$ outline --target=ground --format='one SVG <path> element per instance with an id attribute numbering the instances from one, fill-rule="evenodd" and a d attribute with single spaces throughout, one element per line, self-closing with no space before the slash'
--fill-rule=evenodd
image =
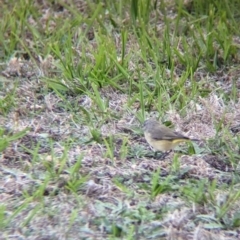
<path id="1" fill-rule="evenodd" d="M 130 1 L 63 1 L 42 1 L 0 2 L 4 10 L 0 15 L 2 34 L 0 48 L 1 65 L 0 86 L 0 229 L 0 239 L 195 239 L 240 239 L 240 193 L 239 189 L 240 131 L 240 85 L 239 70 L 240 64 L 239 45 L 239 3 L 233 1 L 226 5 L 212 1 L 206 4 L 199 0 L 175 2 L 171 1 Z M 181 145 L 162 159 L 155 159 L 153 152 L 144 139 L 142 124 L 149 117 L 155 117 L 164 124 L 189 137 L 200 141 Z"/>

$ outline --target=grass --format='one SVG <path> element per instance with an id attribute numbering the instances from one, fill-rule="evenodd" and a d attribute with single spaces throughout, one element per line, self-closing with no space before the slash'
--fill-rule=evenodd
<path id="1" fill-rule="evenodd" d="M 238 239 L 240 223 L 239 159 L 239 148 L 240 144 L 239 129 L 240 104 L 239 99 L 239 1 L 148 1 L 144 0 L 96 1 L 72 1 L 67 4 L 62 1 L 45 1 L 39 2 L 22 0 L 17 3 L 11 0 L 0 3 L 3 10 L 0 16 L 0 57 L 1 61 L 0 68 L 0 149 L 1 153 L 0 184 L 0 218 L 1 238 L 96 239 Z M 142 124 L 148 117 L 154 117 L 190 137 L 201 139 L 188 145 L 182 145 L 163 160 L 156 160 L 143 137 Z"/>

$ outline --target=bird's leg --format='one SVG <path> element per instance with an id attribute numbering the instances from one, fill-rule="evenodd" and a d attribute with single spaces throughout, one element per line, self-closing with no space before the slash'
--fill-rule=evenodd
<path id="1" fill-rule="evenodd" d="M 168 156 L 171 151 L 166 152 L 162 153 L 159 157 L 158 154 L 158 153 L 159 152 L 155 151 L 154 156 L 155 159 L 162 160 L 164 159 Z"/>

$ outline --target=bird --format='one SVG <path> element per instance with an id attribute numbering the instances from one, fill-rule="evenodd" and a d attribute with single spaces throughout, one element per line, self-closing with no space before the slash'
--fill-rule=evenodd
<path id="1" fill-rule="evenodd" d="M 144 122 L 143 127 L 144 135 L 147 142 L 154 150 L 156 155 L 158 151 L 165 152 L 165 153 L 175 148 L 179 143 L 189 141 L 199 141 L 196 139 L 191 139 L 161 124 L 157 120 L 153 119 L 149 119 Z"/>

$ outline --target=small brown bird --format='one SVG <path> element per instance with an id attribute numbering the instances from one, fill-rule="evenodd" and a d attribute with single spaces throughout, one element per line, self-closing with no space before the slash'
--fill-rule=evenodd
<path id="1" fill-rule="evenodd" d="M 160 124 L 157 120 L 153 119 L 150 119 L 145 121 L 143 126 L 144 134 L 146 140 L 151 147 L 156 151 L 166 152 L 171 150 L 175 148 L 179 143 L 189 141 L 199 141 L 196 139 L 191 139 L 181 134 L 176 132 L 169 128 L 165 126 Z"/>

